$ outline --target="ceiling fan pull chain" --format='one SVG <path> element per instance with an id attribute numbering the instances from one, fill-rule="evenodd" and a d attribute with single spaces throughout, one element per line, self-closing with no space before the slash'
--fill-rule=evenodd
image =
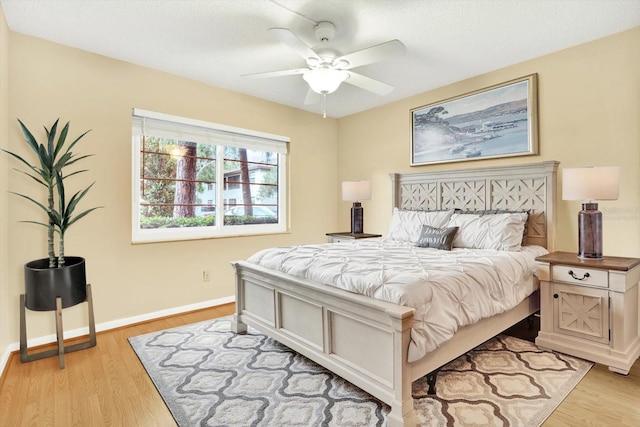
<path id="1" fill-rule="evenodd" d="M 326 118 L 326 93 L 322 94 L 322 104 L 323 118 Z"/>

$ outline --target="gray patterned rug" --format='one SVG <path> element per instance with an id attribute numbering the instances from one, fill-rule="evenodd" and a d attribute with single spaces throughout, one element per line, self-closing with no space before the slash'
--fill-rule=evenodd
<path id="1" fill-rule="evenodd" d="M 179 426 L 383 426 L 389 407 L 337 376 L 275 341 L 253 330 L 244 336 L 229 332 L 229 318 L 222 318 L 130 338 L 130 342 Z M 420 380 L 413 384 L 414 403 L 420 426 L 442 426 L 447 425 L 536 426 L 542 423 L 586 374 L 593 364 L 573 357 L 541 350 L 530 342 L 507 336 L 500 335 L 445 366 L 437 377 L 437 397 L 426 396 L 427 382 Z"/>

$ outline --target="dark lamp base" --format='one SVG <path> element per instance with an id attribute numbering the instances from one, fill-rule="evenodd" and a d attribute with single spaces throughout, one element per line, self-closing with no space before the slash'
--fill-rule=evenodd
<path id="1" fill-rule="evenodd" d="M 598 209 L 598 203 L 582 203 L 582 210 L 578 215 L 578 229 L 579 249 L 578 258 L 585 259 L 603 259 L 602 244 L 602 214 Z"/>
<path id="2" fill-rule="evenodd" d="M 363 209 L 360 202 L 354 202 L 351 211 L 351 234 L 358 234 L 363 233 Z"/>

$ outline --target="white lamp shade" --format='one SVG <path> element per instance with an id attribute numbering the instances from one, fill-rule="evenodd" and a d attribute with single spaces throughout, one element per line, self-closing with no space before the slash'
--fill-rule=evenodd
<path id="1" fill-rule="evenodd" d="M 308 71 L 303 74 L 303 78 L 314 92 L 321 94 L 329 94 L 334 92 L 344 80 L 348 77 L 348 73 L 345 71 L 326 68 L 317 68 L 312 70 Z"/>
<path id="2" fill-rule="evenodd" d="M 370 200 L 371 196 L 371 181 L 346 181 L 342 183 L 342 201 L 353 201 Z"/>
<path id="3" fill-rule="evenodd" d="M 582 168 L 567 168 L 563 169 L 563 175 L 562 196 L 563 200 L 617 200 L 619 196 L 620 167 L 584 167 Z"/>

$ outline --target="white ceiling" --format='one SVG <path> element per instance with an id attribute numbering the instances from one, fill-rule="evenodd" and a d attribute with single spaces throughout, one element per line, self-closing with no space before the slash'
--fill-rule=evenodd
<path id="1" fill-rule="evenodd" d="M 640 25 L 640 0 L 154 0 L 0 0 L 6 19 L 11 30 L 199 81 L 219 87 L 318 113 L 322 111 L 319 104 L 303 105 L 308 88 L 301 75 L 262 79 L 248 79 L 243 74 L 304 67 L 304 60 L 267 31 L 274 26 L 288 28 L 309 45 L 315 45 L 314 22 L 331 21 L 337 27 L 333 47 L 346 54 L 394 39 L 402 41 L 407 47 L 407 55 L 384 62 L 359 67 L 353 70 L 396 87 L 390 95 L 380 96 L 346 84 L 327 97 L 327 115 L 336 118 L 362 111 L 532 58 L 602 37 Z"/>

